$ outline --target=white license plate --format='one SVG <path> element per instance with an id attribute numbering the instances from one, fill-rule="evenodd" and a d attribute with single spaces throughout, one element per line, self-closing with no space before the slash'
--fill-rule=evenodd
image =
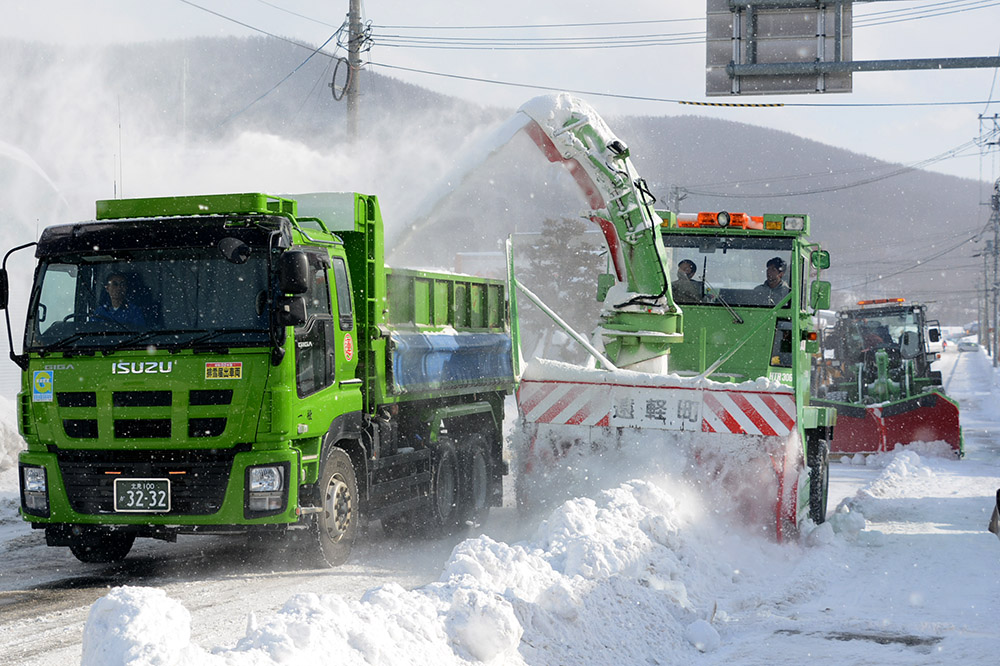
<path id="1" fill-rule="evenodd" d="M 170 512 L 170 479 L 116 479 L 114 483 L 114 507 L 116 512 Z"/>

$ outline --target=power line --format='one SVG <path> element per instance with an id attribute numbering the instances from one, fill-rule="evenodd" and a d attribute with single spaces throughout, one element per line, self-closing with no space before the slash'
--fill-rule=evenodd
<path id="1" fill-rule="evenodd" d="M 940 161 L 954 157 L 963 150 L 970 148 L 976 144 L 974 139 L 939 155 L 897 168 L 883 174 L 849 183 L 791 192 L 748 193 L 742 192 L 714 192 L 707 190 L 699 190 L 687 187 L 677 187 L 680 191 L 687 194 L 720 198 L 759 199 L 779 198 L 810 195 L 840 191 L 870 184 L 901 175 L 920 169 Z"/>
<path id="2" fill-rule="evenodd" d="M 566 23 L 504 25 L 407 25 L 384 25 L 374 24 L 373 27 L 386 29 L 403 30 L 411 29 L 454 30 L 494 30 L 523 29 L 545 29 L 574 27 L 596 27 L 630 25 L 643 25 L 688 22 L 705 21 L 704 17 L 664 19 L 621 21 Z"/>
<path id="3" fill-rule="evenodd" d="M 545 85 L 521 83 L 496 79 L 438 72 L 422 69 L 371 61 L 372 66 L 395 70 L 447 78 L 553 92 L 565 92 L 573 94 L 640 101 L 726 107 L 750 107 L 761 108 L 768 107 L 799 108 L 887 108 L 910 107 L 936 107 L 978 105 L 983 104 L 984 100 L 961 100 L 930 102 L 847 103 L 771 103 L 751 104 L 717 103 L 638 95 L 631 95 L 588 90 L 573 89 Z"/>
<path id="4" fill-rule="evenodd" d="M 918 267 L 932 260 L 950 253 L 970 242 L 974 240 L 975 236 L 980 234 L 990 225 L 986 225 L 974 235 L 968 237 L 956 244 L 940 252 L 918 261 L 910 266 L 896 271 L 860 282 L 842 287 L 844 289 L 851 289 L 877 282 L 896 276 Z"/>

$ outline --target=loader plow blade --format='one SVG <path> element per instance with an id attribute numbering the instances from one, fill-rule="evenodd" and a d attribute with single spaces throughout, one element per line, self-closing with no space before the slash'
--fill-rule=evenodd
<path id="1" fill-rule="evenodd" d="M 560 377 L 559 364 L 547 364 L 549 378 L 526 372 L 517 393 L 523 440 L 518 463 L 518 498 L 522 505 L 533 505 L 584 479 L 593 482 L 608 470 L 601 464 L 606 450 L 616 471 L 623 474 L 655 471 L 686 479 L 702 491 L 705 503 L 713 511 L 732 514 L 738 522 L 766 532 L 781 540 L 791 535 L 808 512 L 806 470 L 796 420 L 795 396 L 789 388 L 760 388 L 759 383 L 730 384 L 632 372 L 572 369 Z M 631 460 L 631 469 L 621 470 L 621 460 Z"/>
<path id="2" fill-rule="evenodd" d="M 959 458 L 964 455 L 963 437 L 960 426 L 958 404 L 937 391 L 933 391 L 906 399 L 873 406 L 868 406 L 830 401 L 813 400 L 813 404 L 835 407 L 838 413 L 830 455 L 853 455 L 859 453 L 865 454 L 892 451 L 897 444 L 942 441 L 947 443 Z"/>

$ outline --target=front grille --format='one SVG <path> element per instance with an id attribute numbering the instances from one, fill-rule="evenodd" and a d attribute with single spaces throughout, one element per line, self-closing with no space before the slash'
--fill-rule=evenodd
<path id="1" fill-rule="evenodd" d="M 223 390 L 191 390 L 189 394 L 189 405 L 194 406 L 210 406 L 228 405 L 232 403 L 233 389 L 225 389 Z"/>
<path id="2" fill-rule="evenodd" d="M 75 512 L 86 514 L 114 513 L 113 500 L 114 479 L 119 478 L 170 478 L 171 498 L 171 514 L 188 515 L 202 515 L 215 513 L 221 508 L 236 452 L 177 452 L 163 451 L 141 452 L 73 452 L 59 451 L 56 457 L 71 506 Z"/>
<path id="3" fill-rule="evenodd" d="M 63 419 L 63 425 L 67 436 L 76 439 L 96 439 L 98 436 L 98 424 L 96 419 Z"/>
<path id="4" fill-rule="evenodd" d="M 119 439 L 130 438 L 169 438 L 171 434 L 171 419 L 115 419 L 114 424 L 114 436 Z"/>
<path id="5" fill-rule="evenodd" d="M 169 391 L 135 391 L 133 392 L 114 392 L 112 398 L 114 407 L 152 407 L 171 406 L 172 402 L 172 393 Z"/>
<path id="6" fill-rule="evenodd" d="M 97 407 L 96 392 L 56 392 L 56 402 L 59 407 Z"/>
<path id="7" fill-rule="evenodd" d="M 189 438 L 215 437 L 220 436 L 226 428 L 226 418 L 192 418 L 189 420 L 188 433 Z"/>

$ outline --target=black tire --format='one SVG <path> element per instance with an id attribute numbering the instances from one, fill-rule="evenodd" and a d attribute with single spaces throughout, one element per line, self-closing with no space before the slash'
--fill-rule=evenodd
<path id="1" fill-rule="evenodd" d="M 439 443 L 434 453 L 432 469 L 431 500 L 423 531 L 430 536 L 450 534 L 456 530 L 460 519 L 459 464 L 454 445 L 447 441 Z"/>
<path id="2" fill-rule="evenodd" d="M 330 447 L 324 457 L 320 472 L 318 486 L 320 507 L 324 509 L 316 514 L 312 530 L 320 560 L 327 565 L 332 567 L 341 565 L 347 561 L 358 532 L 360 520 L 358 491 L 355 472 L 349 456 L 342 448 Z"/>
<path id="3" fill-rule="evenodd" d="M 807 463 L 810 469 L 810 517 L 816 525 L 825 522 L 827 511 L 829 476 L 829 440 L 827 429 L 818 429 L 807 434 Z"/>
<path id="4" fill-rule="evenodd" d="M 464 525 L 479 526 L 487 519 L 490 508 L 490 488 L 491 470 L 487 450 L 490 443 L 488 438 L 479 433 L 468 438 L 463 451 L 461 473 L 461 489 L 459 509 L 459 522 Z"/>
<path id="5" fill-rule="evenodd" d="M 69 546 L 72 553 L 79 561 L 86 563 L 111 563 L 123 561 L 132 548 L 136 534 L 124 532 L 103 530 L 87 535 L 81 543 Z"/>

